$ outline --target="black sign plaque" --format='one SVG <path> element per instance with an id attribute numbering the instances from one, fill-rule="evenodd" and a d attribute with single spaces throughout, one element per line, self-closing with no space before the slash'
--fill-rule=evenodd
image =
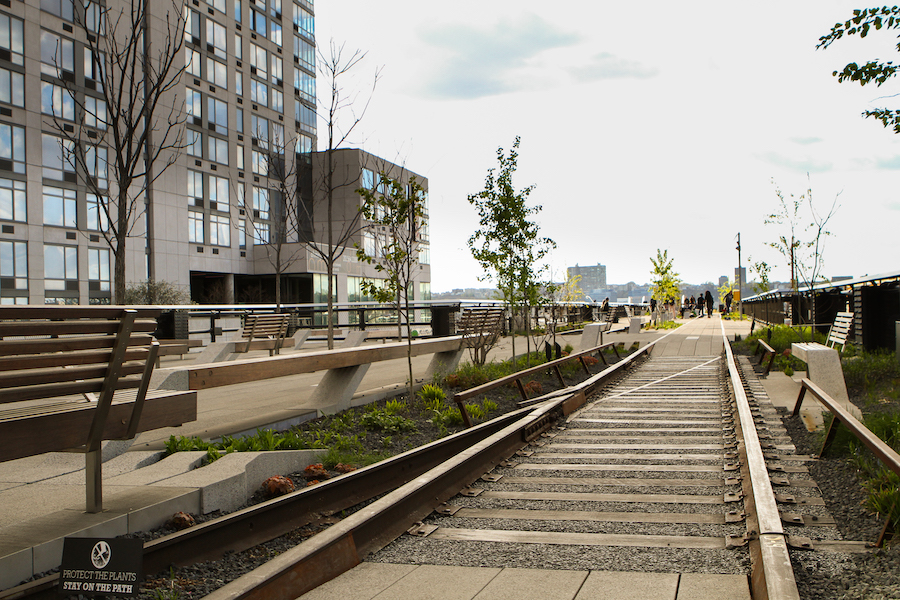
<path id="1" fill-rule="evenodd" d="M 142 578 L 143 542 L 137 539 L 116 538 L 112 539 L 98 538 L 65 538 L 60 576 L 59 593 L 64 594 L 100 595 L 126 597 L 136 597 L 139 592 L 139 584 Z"/>

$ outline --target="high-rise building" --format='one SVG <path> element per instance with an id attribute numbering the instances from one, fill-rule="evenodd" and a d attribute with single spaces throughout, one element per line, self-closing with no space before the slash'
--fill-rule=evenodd
<path id="1" fill-rule="evenodd" d="M 567 273 L 570 278 L 576 276 L 581 276 L 579 283 L 580 289 L 589 294 L 595 290 L 603 290 L 607 288 L 607 283 L 606 266 L 598 263 L 596 266 L 577 266 L 567 268 Z"/>
<path id="2" fill-rule="evenodd" d="M 307 233 L 319 240 L 325 212 L 316 208 L 322 191 L 316 184 L 316 53 L 314 8 L 311 0 L 190 0 L 182 5 L 165 0 L 133 0 L 135 6 L 145 1 L 148 17 L 137 25 L 144 28 L 145 69 L 152 67 L 178 14 L 184 19 L 184 41 L 175 58 L 177 82 L 165 92 L 149 126 L 150 154 L 165 144 L 170 121 L 178 122 L 176 148 L 162 148 L 148 179 L 139 177 L 131 188 L 134 210 L 128 222 L 124 266 L 126 282 L 165 281 L 188 292 L 195 301 L 274 301 L 274 270 L 266 256 L 288 205 L 272 166 L 281 163 L 297 164 L 291 184 L 305 210 L 295 216 L 300 227 L 283 233 L 295 257 L 282 274 L 282 302 L 312 302 L 326 271 L 301 242 Z M 115 260 L 103 230 L 110 230 L 102 207 L 116 205 L 117 193 L 112 161 L 129 158 L 115 155 L 110 133 L 109 74 L 117 72 L 102 42 L 131 28 L 131 0 L 0 0 L 0 303 L 102 304 L 112 302 Z M 375 271 L 356 264 L 354 245 L 364 243 L 362 229 L 346 240 L 350 247 L 338 263 L 338 301 L 351 297 L 350 277 L 374 277 Z M 340 152 L 346 180 L 363 182 L 364 169 L 400 169 L 359 150 Z M 126 75 L 122 96 L 136 90 L 138 101 L 151 99 L 147 77 L 140 68 Z M 346 193 L 338 214 L 355 212 L 360 197 Z M 427 294 L 428 266 L 421 268 L 419 298 Z"/>

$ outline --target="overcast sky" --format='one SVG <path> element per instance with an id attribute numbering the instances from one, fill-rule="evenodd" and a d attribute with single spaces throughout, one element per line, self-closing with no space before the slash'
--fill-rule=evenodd
<path id="1" fill-rule="evenodd" d="M 900 270 L 899 136 L 860 114 L 870 107 L 896 108 L 897 82 L 879 88 L 839 82 L 831 73 L 851 61 L 897 60 L 897 32 L 875 32 L 865 39 L 845 38 L 826 50 L 816 50 L 818 38 L 849 17 L 858 3 L 822 0 L 782 2 L 646 2 L 486 0 L 437 3 L 414 0 L 319 0 L 316 5 L 317 44 L 327 52 L 330 41 L 367 52 L 366 61 L 356 68 L 359 106 L 367 95 L 366 82 L 379 67 L 382 74 L 353 144 L 428 178 L 430 193 L 432 292 L 489 285 L 466 245 L 479 220 L 467 197 L 483 189 L 487 170 L 497 166 L 496 148 L 509 149 L 517 135 L 522 137 L 515 187 L 536 186 L 529 203 L 542 205 L 540 232 L 558 242 L 549 262 L 556 281 L 564 279 L 566 266 L 605 264 L 609 283 L 647 282 L 657 248 L 667 250 L 683 281 L 698 284 L 732 274 L 738 260 L 734 238 L 741 233 L 742 262 L 765 260 L 774 266 L 772 280 L 789 279 L 786 261 L 766 244 L 786 231 L 763 220 L 779 207 L 775 189 L 799 196 L 811 185 L 816 208 L 826 213 L 836 198 L 839 205 L 824 252 L 826 276 L 874 274 Z M 319 80 L 319 98 L 326 101 L 327 83 Z M 325 136 L 320 122 L 320 151 Z"/>

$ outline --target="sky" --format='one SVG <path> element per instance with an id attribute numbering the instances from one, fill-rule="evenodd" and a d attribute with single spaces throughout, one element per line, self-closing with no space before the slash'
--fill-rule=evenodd
<path id="1" fill-rule="evenodd" d="M 327 55 L 332 44 L 366 56 L 343 81 L 350 104 L 343 117 L 364 113 L 348 144 L 405 166 L 429 181 L 432 292 L 493 285 L 472 257 L 466 241 L 478 227 L 478 214 L 467 198 L 483 189 L 488 169 L 496 168 L 498 147 L 508 151 L 517 136 L 521 137 L 515 187 L 535 186 L 527 202 L 542 209 L 536 219 L 541 234 L 557 242 L 547 264 L 554 281 L 564 280 L 566 266 L 604 264 L 609 284 L 648 283 L 656 250 L 666 250 L 683 282 L 699 284 L 733 274 L 738 262 L 735 240 L 740 232 L 742 266 L 765 260 L 772 268 L 770 280 L 789 280 L 787 261 L 768 244 L 788 230 L 764 220 L 779 209 L 778 189 L 788 201 L 812 191 L 813 206 L 824 215 L 835 205 L 822 255 L 824 276 L 861 276 L 900 270 L 896 239 L 900 233 L 900 137 L 861 113 L 872 108 L 897 108 L 900 82 L 890 81 L 880 88 L 840 82 L 831 74 L 850 62 L 897 59 L 897 32 L 876 31 L 864 39 L 848 36 L 822 51 L 815 46 L 836 22 L 848 19 L 858 4 L 844 1 L 660 2 L 489 0 L 436 3 L 417 0 L 320 0 L 315 4 L 317 45 Z M 329 84 L 319 77 L 320 109 L 327 99 Z M 808 205 L 802 206 L 801 225 L 812 221 Z M 324 123 L 319 119 L 319 150 L 325 141 Z"/>

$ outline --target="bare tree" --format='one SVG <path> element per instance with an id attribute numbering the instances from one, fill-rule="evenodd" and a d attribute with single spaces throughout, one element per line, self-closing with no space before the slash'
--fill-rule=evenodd
<path id="1" fill-rule="evenodd" d="M 335 194 L 343 189 L 355 189 L 359 187 L 359 173 L 338 173 L 335 158 L 336 151 L 345 145 L 365 114 L 381 72 L 375 71 L 369 96 L 364 102 L 358 104 L 356 95 L 342 87 L 344 82 L 365 57 L 365 53 L 357 50 L 350 52 L 332 42 L 328 57 L 319 52 L 318 66 L 321 80 L 327 81 L 330 86 L 330 93 L 327 99 L 326 111 L 321 117 L 325 120 L 327 141 L 321 166 L 316 177 L 315 195 L 318 200 L 303 207 L 308 212 L 302 217 L 316 224 L 310 236 L 301 240 L 326 264 L 327 282 L 327 326 L 328 348 L 332 349 L 334 345 L 334 312 L 333 307 L 335 265 L 363 229 L 362 216 L 359 207 L 339 221 L 335 213 L 337 208 Z M 323 204 L 324 219 L 314 219 L 313 212 Z"/>
<path id="2" fill-rule="evenodd" d="M 302 166 L 304 156 L 295 152 L 296 140 L 284 140 L 277 134 L 261 148 L 261 175 L 267 177 L 269 185 L 260 192 L 265 194 L 265 211 L 261 214 L 255 205 L 249 209 L 247 222 L 252 229 L 255 244 L 265 249 L 267 258 L 275 271 L 275 303 L 280 308 L 282 304 L 282 276 L 303 254 L 304 245 L 297 242 L 311 240 L 310 222 L 304 218 L 308 210 L 309 199 L 304 196 Z"/>
<path id="3" fill-rule="evenodd" d="M 150 0 L 134 0 L 114 10 L 93 1 L 75 4 L 75 24 L 85 34 L 85 88 L 93 87 L 94 94 L 76 89 L 72 70 L 59 46 L 55 58 L 57 76 L 67 97 L 61 101 L 75 105 L 72 117 L 56 110 L 50 124 L 60 136 L 59 166 L 68 165 L 89 192 L 96 197 L 99 227 L 114 256 L 113 298 L 120 302 L 126 297 L 125 262 L 126 242 L 144 220 L 152 228 L 152 183 L 176 161 L 183 144 L 185 113 L 176 93 L 186 67 L 183 53 L 185 21 L 182 5 L 174 2 L 164 13 L 157 9 L 150 11 Z M 73 119 L 75 124 L 64 121 L 66 117 Z"/>

